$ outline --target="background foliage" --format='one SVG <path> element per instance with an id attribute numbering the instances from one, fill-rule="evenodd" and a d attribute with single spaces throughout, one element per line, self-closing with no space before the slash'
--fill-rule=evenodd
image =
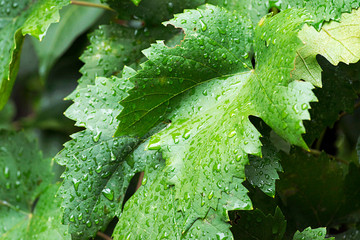
<path id="1" fill-rule="evenodd" d="M 360 88 L 360 2 L 356 0 L 311 1 L 175 0 L 97 0 L 79 1 L 57 0 L 13 0 L 0 2 L 0 57 L 0 239 L 120 239 L 359 239 L 360 184 L 358 95 Z"/>

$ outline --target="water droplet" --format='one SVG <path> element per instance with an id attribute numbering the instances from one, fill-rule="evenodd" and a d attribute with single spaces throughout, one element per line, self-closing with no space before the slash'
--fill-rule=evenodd
<path id="1" fill-rule="evenodd" d="M 79 183 L 80 185 L 80 180 L 75 179 L 74 177 L 73 179 L 72 179 L 75 190 L 76 191 L 78 191 Z"/>
<path id="2" fill-rule="evenodd" d="M 9 169 L 7 166 L 4 168 L 4 175 L 6 179 L 9 179 L 10 176 Z"/>
<path id="3" fill-rule="evenodd" d="M 113 190 L 109 189 L 110 188 L 106 188 L 102 190 L 102 193 L 108 200 L 113 201 L 114 197 L 114 193 Z"/>
<path id="4" fill-rule="evenodd" d="M 308 109 L 308 104 L 306 103 L 304 103 L 301 105 L 301 109 L 304 110 Z"/>
<path id="5" fill-rule="evenodd" d="M 232 131 L 228 134 L 229 139 L 230 138 L 231 138 L 235 136 L 236 135 L 236 131 L 234 130 Z"/>
<path id="6" fill-rule="evenodd" d="M 207 25 L 202 21 L 204 20 L 200 20 L 201 27 L 202 31 L 206 31 L 207 27 Z"/>
<path id="7" fill-rule="evenodd" d="M 71 222 L 75 222 L 75 218 L 74 215 L 71 215 L 69 218 L 70 223 Z"/>
<path id="8" fill-rule="evenodd" d="M 95 143 L 98 142 L 102 133 L 101 131 L 97 131 L 96 135 L 94 137 L 93 135 L 93 140 Z"/>
<path id="9" fill-rule="evenodd" d="M 214 195 L 214 191 L 211 191 L 208 196 L 208 199 L 211 200 L 212 199 Z"/>

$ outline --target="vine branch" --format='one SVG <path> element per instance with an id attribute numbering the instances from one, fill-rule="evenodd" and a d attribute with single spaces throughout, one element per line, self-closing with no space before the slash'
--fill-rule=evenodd
<path id="1" fill-rule="evenodd" d="M 96 235 L 104 239 L 105 240 L 112 240 L 112 238 L 107 235 L 106 234 L 99 231 L 98 231 Z"/>
<path id="2" fill-rule="evenodd" d="M 337 157 L 333 155 L 329 154 L 325 152 L 323 153 L 327 154 L 328 157 L 337 161 L 343 163 L 347 165 L 349 165 L 349 162 L 343 159 Z M 312 155 L 319 156 L 321 155 L 322 151 L 315 149 L 309 149 L 309 151 Z"/>
<path id="3" fill-rule="evenodd" d="M 101 8 L 109 11 L 116 12 L 115 10 L 107 6 L 106 5 L 93 3 L 81 1 L 73 0 L 71 2 L 71 4 L 75 5 L 91 7 Z"/>

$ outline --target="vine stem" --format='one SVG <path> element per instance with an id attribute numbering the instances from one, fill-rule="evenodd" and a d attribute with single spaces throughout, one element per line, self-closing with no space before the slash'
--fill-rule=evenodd
<path id="1" fill-rule="evenodd" d="M 98 231 L 96 235 L 106 240 L 112 240 L 112 238 L 107 235 L 106 234 L 99 231 Z"/>
<path id="2" fill-rule="evenodd" d="M 328 155 L 328 157 L 333 159 L 339 162 L 343 163 L 347 165 L 349 165 L 349 162 L 345 160 L 339 158 L 330 154 L 326 153 L 324 153 Z M 314 155 L 317 156 L 321 156 L 319 155 L 323 152 L 322 151 L 315 149 L 309 149 L 309 152 Z"/>
<path id="3" fill-rule="evenodd" d="M 71 4 L 75 5 L 91 7 L 101 8 L 109 11 L 116 12 L 115 10 L 105 5 L 93 3 L 81 1 L 73 0 L 71 2 Z"/>

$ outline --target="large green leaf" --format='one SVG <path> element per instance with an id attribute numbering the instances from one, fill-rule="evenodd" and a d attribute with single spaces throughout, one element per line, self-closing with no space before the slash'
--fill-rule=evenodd
<path id="1" fill-rule="evenodd" d="M 311 91 L 312 87 L 308 82 L 290 81 L 290 76 L 296 56 L 296 51 L 301 45 L 296 33 L 307 20 L 304 11 L 287 10 L 277 15 L 263 19 L 255 31 L 255 50 L 257 63 L 256 68 L 252 69 L 248 53 L 251 47 L 252 28 L 247 27 L 250 21 L 218 7 L 207 5 L 202 9 L 187 11 L 183 14 L 177 15 L 169 23 L 184 29 L 186 37 L 178 47 L 170 48 L 159 42 L 144 52 L 149 59 L 132 79 L 135 86 L 123 102 L 124 108 L 119 117 L 121 121 L 117 134 L 141 136 L 162 119 L 171 119 L 171 124 L 164 130 L 154 136 L 150 142 L 149 149 L 160 149 L 167 160 L 167 165 L 164 170 L 168 177 L 168 183 L 175 186 L 175 196 L 179 209 L 185 217 L 176 223 L 185 231 L 195 222 L 205 218 L 210 208 L 216 209 L 216 214 L 222 214 L 229 210 L 251 208 L 245 192 L 237 198 L 237 203 L 228 208 L 218 204 L 219 200 L 232 199 L 229 195 L 235 189 L 243 189 L 241 183 L 245 177 L 244 166 L 248 163 L 247 154 L 261 155 L 259 133 L 247 118 L 251 115 L 259 116 L 289 142 L 302 146 L 306 146 L 301 138 L 303 132 L 302 119 L 308 119 L 308 102 L 316 100 Z"/>
<path id="2" fill-rule="evenodd" d="M 0 142 L 1 146 L 0 153 L 0 168 L 1 172 L 0 177 L 0 239 L 71 239 L 67 232 L 67 226 L 62 225 L 60 219 L 60 201 L 55 199 L 55 194 L 59 186 L 54 185 L 47 190 L 45 190 L 52 179 L 51 168 L 51 160 L 43 158 L 36 145 L 33 139 L 28 139 L 24 133 L 11 133 L 4 131 L 0 131 Z M 40 201 L 35 200 L 40 196 Z M 35 211 L 32 210 L 36 204 Z"/>
<path id="3" fill-rule="evenodd" d="M 60 194 L 64 200 L 62 205 L 64 209 L 64 222 L 70 225 L 70 231 L 74 239 L 86 239 L 95 235 L 99 229 L 104 229 L 116 214 L 120 215 L 125 194 L 130 181 L 135 174 L 144 170 L 147 165 L 151 166 L 162 158 L 157 151 L 144 151 L 145 145 L 139 139 L 131 137 L 122 137 L 112 138 L 118 123 L 116 116 L 121 112 L 118 102 L 126 96 L 126 92 L 133 85 L 126 79 L 133 74 L 133 70 L 126 68 L 122 79 L 114 77 L 110 79 L 106 78 L 97 78 L 95 84 L 79 90 L 75 98 L 74 102 L 64 114 L 70 118 L 76 120 L 76 125 L 86 127 L 84 131 L 72 135 L 73 140 L 65 144 L 65 148 L 56 156 L 56 160 L 67 167 L 63 175 L 64 181 L 60 189 Z"/>
<path id="4" fill-rule="evenodd" d="M 19 65 L 19 58 L 24 35 L 28 34 L 40 39 L 42 39 L 46 31 L 51 23 L 59 21 L 59 15 L 58 11 L 65 5 L 69 4 L 70 0 L 40 0 L 36 1 L 26 0 L 16 1 L 13 0 L 9 1 L 1 1 L 0 4 L 0 54 L 2 57 L 0 61 L 1 70 L 0 71 L 0 109 L 4 106 L 10 95 L 17 73 Z"/>
<path id="5" fill-rule="evenodd" d="M 95 8 L 73 5 L 69 5 L 60 10 L 61 21 L 57 24 L 51 25 L 48 30 L 44 39 L 40 42 L 35 39 L 32 40 L 40 61 L 39 72 L 42 77 L 46 77 L 49 71 L 53 66 L 56 61 L 70 46 L 76 38 L 94 24 L 104 12 L 104 10 L 99 8 Z M 88 0 L 88 2 L 97 3 L 100 1 L 98 0 Z"/>

